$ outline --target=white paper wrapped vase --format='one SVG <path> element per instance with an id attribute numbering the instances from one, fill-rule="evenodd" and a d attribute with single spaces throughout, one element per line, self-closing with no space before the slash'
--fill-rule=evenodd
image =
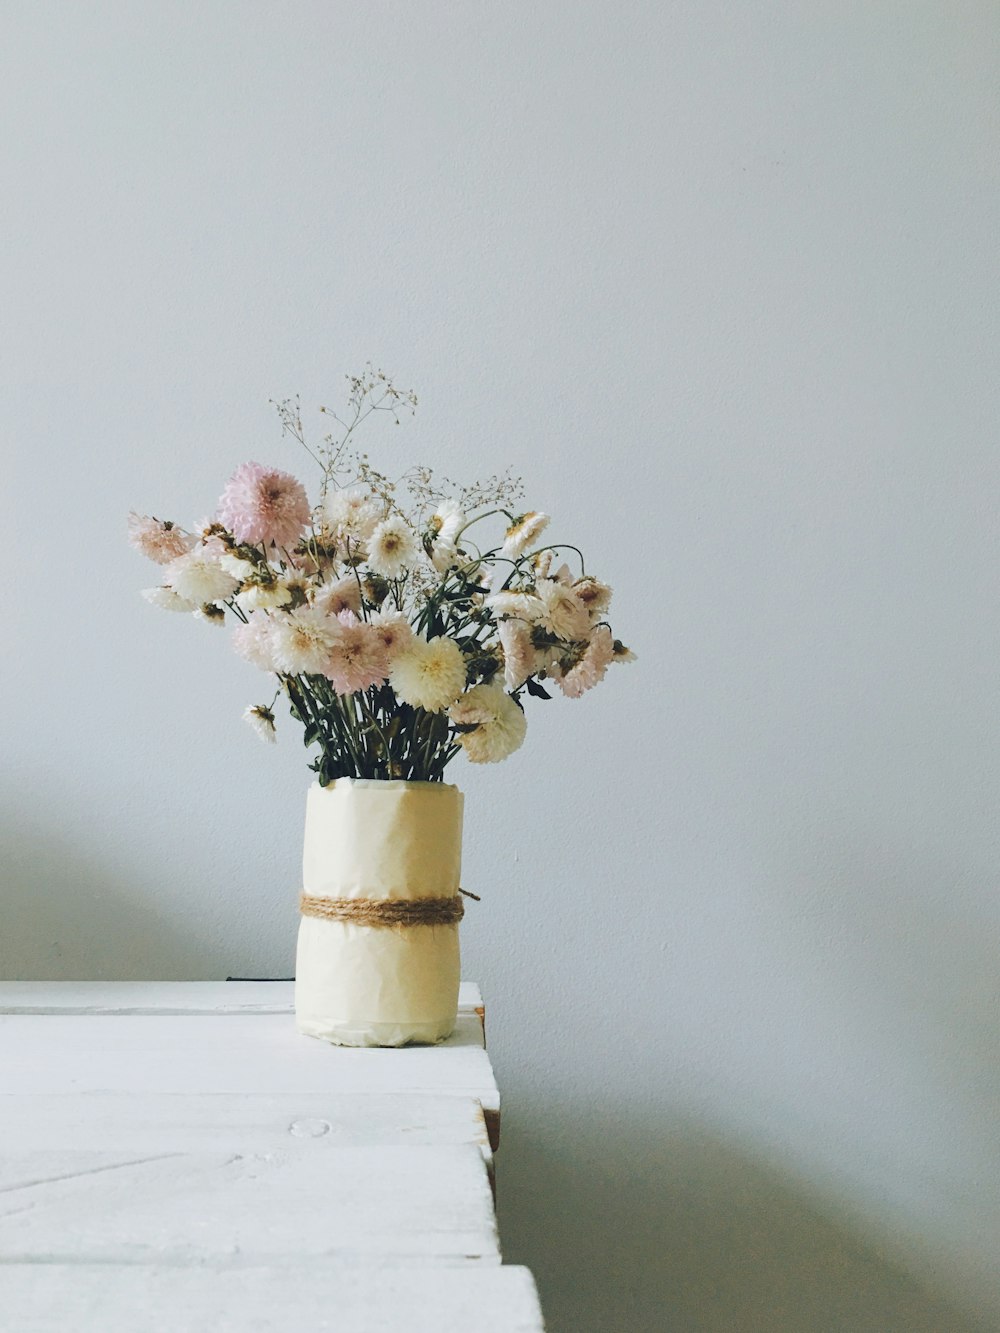
<path id="1" fill-rule="evenodd" d="M 443 783 L 339 779 L 324 787 L 316 783 L 308 791 L 303 860 L 302 916 L 298 936 L 295 991 L 296 1023 L 301 1032 L 343 1046 L 386 1046 L 441 1042 L 451 1034 L 456 1024 L 460 973 L 458 922 L 463 912 L 460 885 L 463 796 L 457 787 Z"/>

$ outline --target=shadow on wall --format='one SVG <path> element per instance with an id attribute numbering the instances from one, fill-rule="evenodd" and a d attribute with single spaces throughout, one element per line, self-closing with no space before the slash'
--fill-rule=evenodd
<path id="1" fill-rule="evenodd" d="M 538 1280 L 549 1333 L 819 1333 L 984 1333 L 984 1328 L 927 1290 L 828 1215 L 789 1180 L 694 1127 L 666 1118 L 649 1124 L 597 1111 L 586 1118 L 548 1114 L 537 1124 L 511 1113 L 505 1117 L 503 1146 L 498 1163 L 500 1224 L 507 1262 L 528 1264 Z M 553 1204 L 559 1199 L 573 1200 L 572 1212 Z"/>
<path id="2" fill-rule="evenodd" d="M 117 884 L 104 866 L 82 852 L 79 845 L 62 841 L 50 831 L 21 824 L 3 829 L 4 856 L 3 881 L 0 891 L 0 980 L 114 979 L 122 980 L 209 975 L 210 961 L 204 954 L 204 945 L 179 931 L 174 920 L 155 911 L 155 889 L 132 882 Z"/>

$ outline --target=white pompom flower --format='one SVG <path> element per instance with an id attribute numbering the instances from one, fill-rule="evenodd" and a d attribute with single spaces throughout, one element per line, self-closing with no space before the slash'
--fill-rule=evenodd
<path id="1" fill-rule="evenodd" d="M 428 640 L 415 636 L 408 646 L 391 661 L 389 681 L 398 698 L 403 702 L 430 712 L 442 712 L 459 697 L 466 684 L 466 664 L 460 648 L 451 638 L 439 637 Z"/>
<path id="2" fill-rule="evenodd" d="M 408 569 L 413 567 L 419 559 L 419 550 L 415 535 L 404 519 L 396 515 L 391 515 L 376 526 L 369 539 L 367 561 L 369 568 L 375 573 L 389 579 L 398 578 Z"/>
<path id="3" fill-rule="evenodd" d="M 270 649 L 278 670 L 288 675 L 307 674 L 317 675 L 324 673 L 329 664 L 332 652 L 340 637 L 341 627 L 336 617 L 330 617 L 317 608 L 303 607 L 289 613 L 279 613 L 271 617 L 271 626 L 268 637 Z"/>
<path id="4" fill-rule="evenodd" d="M 520 706 L 503 688 L 493 684 L 481 684 L 475 686 L 459 698 L 449 709 L 449 717 L 455 726 L 474 728 L 459 732 L 458 740 L 472 763 L 490 763 L 501 762 L 520 748 L 526 736 L 526 718 Z"/>
<path id="5" fill-rule="evenodd" d="M 323 517 L 333 535 L 340 541 L 364 544 L 369 539 L 377 524 L 382 512 L 368 491 L 358 486 L 328 490 L 323 506 Z"/>

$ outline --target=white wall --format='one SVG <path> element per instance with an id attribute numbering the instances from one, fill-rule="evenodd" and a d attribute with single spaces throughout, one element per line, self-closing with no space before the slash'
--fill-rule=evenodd
<path id="1" fill-rule="evenodd" d="M 207 627 L 154 612 L 137 597 L 150 572 L 123 541 L 130 506 L 194 522 L 209 511 L 230 469 L 251 456 L 309 473 L 278 433 L 266 399 L 300 391 L 307 407 L 336 399 L 343 374 L 373 358 L 421 393 L 415 422 L 369 435 L 371 451 L 470 477 L 510 461 L 617 590 L 615 623 L 643 659 L 584 701 L 537 706 L 525 750 L 500 770 L 456 772 L 468 795 L 467 884 L 485 898 L 466 918 L 466 974 L 483 982 L 506 1105 L 500 1188 L 506 1250 L 539 1274 L 553 1330 L 949 1331 L 1000 1321 L 998 1167 L 998 796 L 997 401 L 998 9 L 989 3 L 444 3 L 32 2 L 2 9 L 5 509 L 5 831 L 11 854 L 3 900 L 0 973 L 20 977 L 207 977 L 290 972 L 305 766 L 290 724 L 277 753 L 265 752 L 238 719 L 260 682 Z"/>

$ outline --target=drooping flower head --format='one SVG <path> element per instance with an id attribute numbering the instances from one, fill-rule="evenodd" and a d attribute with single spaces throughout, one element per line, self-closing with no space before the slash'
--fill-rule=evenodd
<path id="1" fill-rule="evenodd" d="M 189 551 L 197 540 L 168 521 L 163 521 L 151 516 L 140 515 L 133 511 L 128 515 L 128 539 L 131 546 L 148 558 L 159 564 L 166 564 Z"/>
<path id="2" fill-rule="evenodd" d="M 516 560 L 530 550 L 550 522 L 549 516 L 540 512 L 530 511 L 519 516 L 506 531 L 502 552 L 505 556 Z"/>
<path id="3" fill-rule="evenodd" d="M 573 585 L 573 591 L 577 598 L 586 608 L 592 620 L 598 619 L 608 611 L 612 598 L 612 589 L 606 584 L 589 575 L 585 575 L 575 581 Z"/>
<path id="4" fill-rule="evenodd" d="M 528 625 L 521 619 L 502 619 L 498 629 L 498 634 L 504 657 L 504 681 L 509 690 L 518 689 L 538 668 L 537 655 Z"/>
<path id="5" fill-rule="evenodd" d="M 429 641 L 415 636 L 409 646 L 395 657 L 390 666 L 389 680 L 398 698 L 414 707 L 420 707 L 430 712 L 441 712 L 457 699 L 466 684 L 466 665 L 461 650 L 452 638 L 436 637 Z"/>
<path id="6" fill-rule="evenodd" d="M 439 573 L 443 573 L 460 563 L 461 555 L 457 543 L 458 536 L 467 522 L 466 514 L 454 501 L 444 503 L 430 519 L 427 546 L 432 564 Z"/>
<path id="7" fill-rule="evenodd" d="M 519 749 L 526 735 L 526 719 L 523 711 L 516 701 L 502 688 L 493 684 L 481 684 L 473 687 L 459 698 L 449 709 L 449 717 L 456 726 L 474 729 L 459 731 L 458 739 L 471 762 L 478 763 L 500 762 Z"/>
<path id="8" fill-rule="evenodd" d="M 610 629 L 601 624 L 594 631 L 580 660 L 567 671 L 563 672 L 556 666 L 551 670 L 564 696 L 577 699 L 584 693 L 598 684 L 605 676 L 608 666 L 614 658 L 613 640 Z"/>
<path id="9" fill-rule="evenodd" d="M 267 705 L 247 706 L 242 716 L 258 737 L 262 740 L 272 744 L 276 742 L 275 715 Z"/>
<path id="10" fill-rule="evenodd" d="M 160 586 L 143 590 L 141 594 L 145 600 L 155 607 L 170 611 L 192 613 L 198 608 L 196 604 L 182 597 L 171 588 Z"/>
<path id="11" fill-rule="evenodd" d="M 295 546 L 310 520 L 310 508 L 307 495 L 300 482 L 290 474 L 251 461 L 240 466 L 229 480 L 219 501 L 218 516 L 240 544 L 259 544 L 289 549 Z"/>

